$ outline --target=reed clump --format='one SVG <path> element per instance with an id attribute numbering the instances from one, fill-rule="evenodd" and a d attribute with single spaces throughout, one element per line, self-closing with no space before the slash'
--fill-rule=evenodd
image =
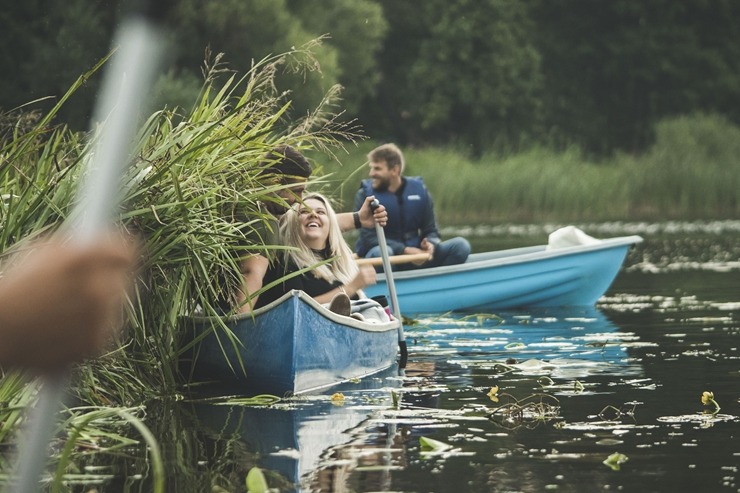
<path id="1" fill-rule="evenodd" d="M 204 83 L 197 99 L 189 109 L 165 108 L 150 115 L 132 143 L 131 164 L 123 178 L 121 207 L 118 216 L 120 226 L 140 239 L 142 253 L 136 286 L 128 304 L 125 329 L 109 353 L 74 370 L 71 390 L 77 403 L 92 406 L 70 411 L 69 427 L 122 427 L 121 419 L 110 425 L 97 419 L 96 409 L 122 409 L 162 398 L 175 398 L 184 390 L 187 376 L 180 373 L 180 359 L 193 343 L 184 333 L 181 320 L 196 312 L 211 315 L 220 313 L 216 301 L 225 298 L 240 280 L 238 259 L 244 255 L 280 247 L 264 244 L 252 234 L 271 218 L 262 204 L 275 198 L 282 185 L 262 173 L 266 153 L 279 145 L 290 145 L 302 151 L 319 150 L 327 156 L 355 137 L 351 124 L 340 122 L 333 109 L 339 88 L 332 88 L 314 111 L 295 121 L 285 117 L 290 104 L 288 94 L 277 91 L 273 77 L 285 67 L 312 67 L 310 45 L 262 60 L 241 76 L 225 69 L 219 56 L 206 62 Z M 22 119 L 5 118 L 0 141 L 0 251 L 7 255 L 29 238 L 55 231 L 72 213 L 78 187 L 94 148 L 95 131 L 86 136 L 54 122 L 56 112 L 104 61 L 83 76 L 48 114 Z M 34 387 L 17 375 L 0 371 L 0 397 L 14 406 L 0 409 L 0 445 L 12 441 L 22 420 L 20 411 L 34 400 Z M 56 478 L 64 475 L 74 443 L 67 445 Z M 121 411 L 129 424 L 146 431 L 135 418 Z M 81 434 L 69 432 L 73 443 Z"/>

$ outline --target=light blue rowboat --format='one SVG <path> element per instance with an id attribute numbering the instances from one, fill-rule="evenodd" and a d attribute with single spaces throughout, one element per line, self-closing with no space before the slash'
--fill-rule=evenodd
<path id="1" fill-rule="evenodd" d="M 372 323 L 333 313 L 302 291 L 293 290 L 272 303 L 249 314 L 240 315 L 226 321 L 226 327 L 220 326 L 218 319 L 193 319 L 194 341 L 191 368 L 196 381 L 206 379 L 228 384 L 229 392 L 268 393 L 279 396 L 316 391 L 344 382 L 374 374 L 392 366 L 395 362 L 398 345 L 398 322 Z"/>
<path id="2" fill-rule="evenodd" d="M 630 248 L 643 240 L 638 235 L 597 240 L 591 244 L 551 248 L 544 245 L 511 249 L 470 255 L 465 264 L 394 272 L 393 277 L 400 307 L 404 314 L 435 313 L 454 311 L 476 311 L 534 307 L 594 305 L 614 281 Z M 365 289 L 366 294 L 370 297 L 387 293 L 386 277 L 379 273 L 378 283 Z"/>

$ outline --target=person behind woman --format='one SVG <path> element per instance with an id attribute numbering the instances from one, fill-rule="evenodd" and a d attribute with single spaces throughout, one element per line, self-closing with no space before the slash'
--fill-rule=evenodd
<path id="1" fill-rule="evenodd" d="M 354 260 L 352 252 L 342 236 L 336 213 L 327 198 L 317 193 L 308 193 L 281 217 L 279 231 L 281 244 L 291 248 L 282 255 L 278 255 L 268 268 L 261 286 L 266 286 L 281 278 L 307 268 L 311 269 L 278 283 L 259 295 L 253 305 L 255 309 L 267 305 L 292 289 L 302 290 L 319 302 L 325 304 L 334 301 L 333 305 L 344 306 L 341 311 L 348 315 L 349 305 L 347 298 L 358 299 L 363 296 L 361 289 L 376 282 L 376 271 L 370 266 L 359 267 Z"/>

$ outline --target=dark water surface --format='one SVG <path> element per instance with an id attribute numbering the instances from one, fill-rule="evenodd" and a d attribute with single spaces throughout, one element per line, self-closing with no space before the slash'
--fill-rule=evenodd
<path id="1" fill-rule="evenodd" d="M 410 365 L 400 377 L 397 371 L 342 387 L 343 402 L 331 401 L 331 393 L 283 401 L 268 407 L 182 403 L 159 432 L 172 470 L 168 482 L 170 491 L 208 491 L 214 483 L 228 491 L 243 491 L 246 472 L 255 464 L 264 469 L 271 486 L 286 491 L 359 492 L 540 492 L 545 491 L 740 492 L 740 226 L 737 222 L 581 226 L 588 233 L 598 237 L 640 233 L 646 241 L 632 251 L 615 284 L 595 308 L 571 308 L 468 315 L 419 315 L 416 325 L 406 327 Z M 531 226 L 469 233 L 476 250 L 546 242 L 547 227 Z M 720 410 L 701 404 L 704 391 L 712 391 Z M 422 448 L 421 439 L 441 441 L 446 447 L 427 451 Z M 497 403 L 490 398 L 493 387 L 498 387 Z M 608 457 L 622 457 L 619 467 Z"/>

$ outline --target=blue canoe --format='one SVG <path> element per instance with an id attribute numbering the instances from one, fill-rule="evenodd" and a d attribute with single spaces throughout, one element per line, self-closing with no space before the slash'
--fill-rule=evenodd
<path id="1" fill-rule="evenodd" d="M 435 313 L 454 311 L 476 311 L 534 307 L 594 305 L 610 286 L 618 273 L 630 247 L 642 241 L 638 235 L 599 240 L 593 244 L 551 248 L 544 245 L 511 249 L 470 255 L 465 264 L 394 272 L 393 276 L 400 307 L 404 314 Z M 379 274 L 378 283 L 365 289 L 366 294 L 370 297 L 387 293 L 385 276 Z"/>
<path id="2" fill-rule="evenodd" d="M 207 379 L 230 384 L 231 392 L 242 390 L 249 393 L 268 393 L 279 396 L 311 392 L 382 371 L 395 363 L 398 346 L 398 322 L 372 323 L 333 313 L 301 291 L 294 290 L 272 303 L 249 314 L 236 316 L 225 322 L 226 327 L 220 326 L 218 319 L 194 319 L 195 341 L 192 358 L 192 374 L 199 380 Z"/>

